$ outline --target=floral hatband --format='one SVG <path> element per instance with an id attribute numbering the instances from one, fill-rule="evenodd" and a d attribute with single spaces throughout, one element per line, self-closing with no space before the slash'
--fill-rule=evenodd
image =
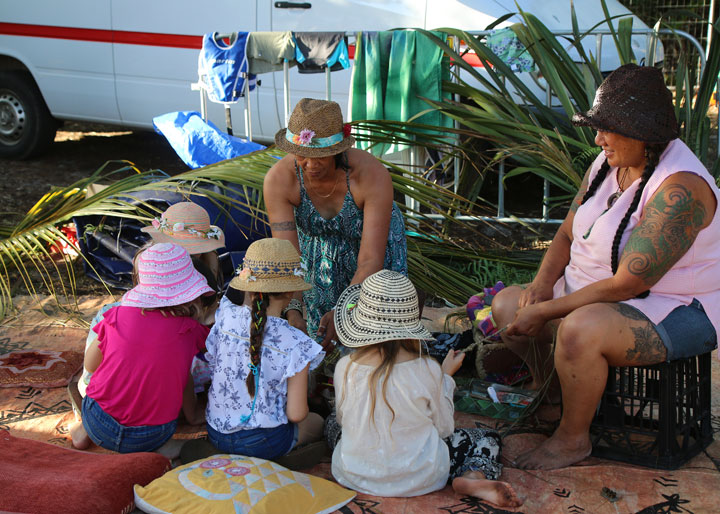
<path id="1" fill-rule="evenodd" d="M 345 130 L 327 137 L 316 137 L 316 133 L 313 131 L 308 129 L 304 129 L 298 134 L 294 134 L 288 128 L 285 137 L 290 142 L 298 146 L 316 148 L 325 148 L 330 147 L 342 141 L 346 137 Z"/>
<path id="2" fill-rule="evenodd" d="M 206 231 L 199 230 L 192 227 L 186 227 L 184 223 L 180 222 L 175 223 L 171 226 L 167 219 L 163 218 L 154 218 L 151 223 L 154 228 L 163 232 L 175 234 L 183 232 L 190 234 L 199 238 L 219 240 L 222 236 L 222 232 L 218 227 L 212 226 Z"/>

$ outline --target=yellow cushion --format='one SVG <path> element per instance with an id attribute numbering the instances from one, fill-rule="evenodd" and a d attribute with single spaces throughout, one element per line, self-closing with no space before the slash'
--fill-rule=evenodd
<path id="1" fill-rule="evenodd" d="M 330 513 L 340 508 L 354 498 L 356 493 L 327 480 L 300 472 L 295 472 L 266 459 L 233 455 L 214 455 L 173 469 L 144 487 L 138 485 L 134 488 L 136 507 L 147 513 L 204 513 L 285 514 L 289 513 L 306 514 Z"/>

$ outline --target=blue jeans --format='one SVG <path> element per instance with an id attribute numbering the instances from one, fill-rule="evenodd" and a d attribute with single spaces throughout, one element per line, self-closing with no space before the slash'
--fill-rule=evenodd
<path id="1" fill-rule="evenodd" d="M 298 429 L 296 423 L 286 423 L 286 424 L 271 428 L 259 428 L 244 430 L 239 430 L 233 433 L 225 434 L 217 431 L 208 424 L 207 428 L 209 441 L 217 448 L 226 453 L 262 458 L 270 460 L 287 454 L 296 444 L 298 437 Z"/>
<path id="2" fill-rule="evenodd" d="M 103 411 L 96 401 L 86 395 L 82 403 L 82 421 L 87 434 L 94 443 L 106 449 L 121 453 L 126 453 L 152 451 L 158 448 L 171 438 L 177 428 L 177 419 L 162 425 L 149 425 L 129 427 L 120 424 L 111 416 Z"/>
<path id="3" fill-rule="evenodd" d="M 705 312 L 703 306 L 696 298 L 689 305 L 677 307 L 672 311 L 655 327 L 667 349 L 667 361 L 677 360 L 709 352 L 717 347 L 717 333 Z"/>

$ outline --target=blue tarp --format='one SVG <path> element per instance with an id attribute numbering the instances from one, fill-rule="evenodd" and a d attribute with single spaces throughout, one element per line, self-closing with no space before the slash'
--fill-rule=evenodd
<path id="1" fill-rule="evenodd" d="M 221 132 L 212 122 L 203 120 L 199 112 L 193 111 L 177 111 L 154 117 L 153 122 L 156 130 L 165 137 L 181 159 L 191 168 L 197 168 L 250 153 L 265 148 L 263 145 Z"/>

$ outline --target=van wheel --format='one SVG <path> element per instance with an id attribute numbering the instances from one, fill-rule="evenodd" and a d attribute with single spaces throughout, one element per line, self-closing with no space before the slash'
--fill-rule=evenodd
<path id="1" fill-rule="evenodd" d="M 17 71 L 0 71 L 0 157 L 18 159 L 25 159 L 45 152 L 54 139 L 58 125 L 56 120 L 52 117 L 37 86 L 32 78 L 27 72 Z"/>

